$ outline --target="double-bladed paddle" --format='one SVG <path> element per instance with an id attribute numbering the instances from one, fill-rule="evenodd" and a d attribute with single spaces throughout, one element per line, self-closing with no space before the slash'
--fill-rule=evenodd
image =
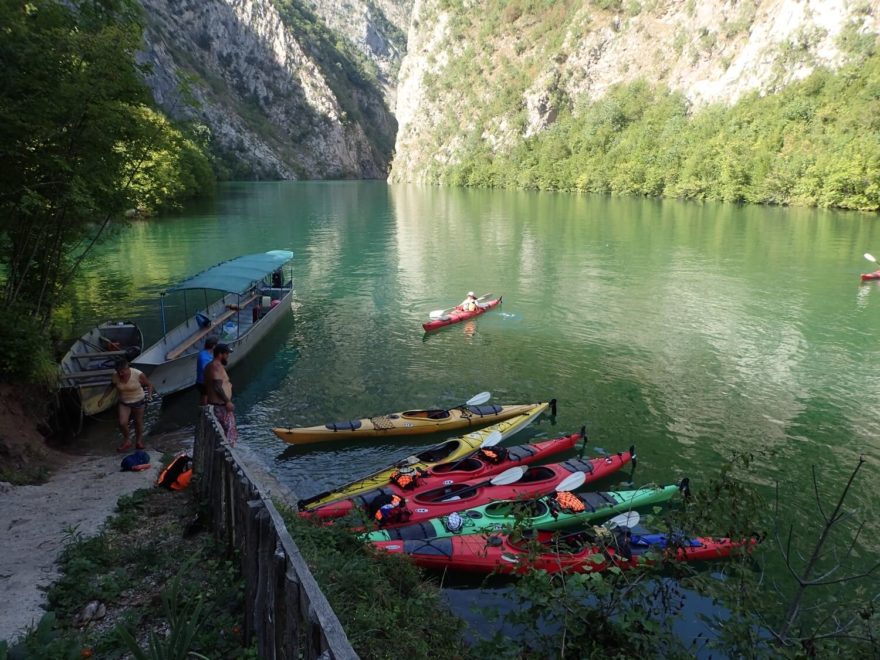
<path id="1" fill-rule="evenodd" d="M 486 403 L 492 396 L 490 392 L 484 391 L 472 397 L 472 398 L 461 404 L 449 407 L 448 410 L 459 408 L 465 408 L 471 406 L 477 406 Z"/>
<path id="2" fill-rule="evenodd" d="M 455 310 L 459 306 L 455 306 L 447 309 L 434 310 L 429 313 L 429 318 L 433 320 L 441 318 L 451 312 Z M 476 298 L 478 302 L 490 297 L 493 293 L 488 293 Z"/>
<path id="3" fill-rule="evenodd" d="M 472 485 L 463 489 L 452 496 L 439 500 L 441 502 L 447 502 L 460 500 L 463 493 L 469 493 L 485 486 L 499 486 L 512 484 L 521 479 L 528 469 L 526 466 L 516 466 L 505 471 L 489 480 Z"/>
<path id="4" fill-rule="evenodd" d="M 453 464 L 447 472 L 452 472 L 465 461 L 477 454 L 481 450 L 496 445 L 502 441 L 503 437 L 502 433 L 494 429 L 484 440 L 478 448 L 464 456 Z"/>
<path id="5" fill-rule="evenodd" d="M 620 528 L 632 528 L 639 524 L 640 518 L 640 514 L 636 511 L 628 511 L 628 512 L 615 516 L 604 523 L 603 526 L 609 529 Z"/>

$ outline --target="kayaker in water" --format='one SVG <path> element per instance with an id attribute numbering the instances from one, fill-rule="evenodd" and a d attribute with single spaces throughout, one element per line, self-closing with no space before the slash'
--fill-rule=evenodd
<path id="1" fill-rule="evenodd" d="M 462 311 L 469 312 L 474 311 L 480 306 L 478 302 L 474 292 L 470 291 L 467 295 L 466 299 L 458 306 Z"/>

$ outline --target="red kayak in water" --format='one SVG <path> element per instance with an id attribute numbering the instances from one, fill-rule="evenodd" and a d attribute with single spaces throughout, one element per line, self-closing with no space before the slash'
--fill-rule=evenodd
<path id="1" fill-rule="evenodd" d="M 871 273 L 865 273 L 861 274 L 861 280 L 864 281 L 876 280 L 880 280 L 880 269 Z"/>
<path id="2" fill-rule="evenodd" d="M 344 499 L 340 499 L 311 509 L 308 514 L 324 518 L 341 517 L 358 507 L 367 509 L 376 498 L 395 495 L 402 497 L 411 497 L 420 493 L 462 482 L 473 483 L 481 479 L 490 478 L 518 465 L 529 465 L 556 454 L 572 449 L 577 441 L 583 438 L 582 432 L 542 442 L 505 448 L 494 446 L 479 450 L 473 455 L 461 460 L 439 464 L 425 470 L 399 470 L 392 474 L 388 483 L 378 488 Z"/>
<path id="3" fill-rule="evenodd" d="M 572 534 L 555 535 L 547 532 L 539 532 L 531 539 L 514 541 L 509 535 L 468 535 L 437 539 L 373 542 L 373 547 L 390 554 L 408 554 L 418 566 L 433 569 L 450 569 L 485 574 L 494 573 L 521 574 L 533 569 L 543 570 L 549 573 L 572 572 L 602 572 L 613 566 L 630 569 L 652 564 L 664 558 L 680 562 L 712 560 L 729 556 L 734 548 L 752 549 L 758 539 L 735 541 L 728 538 L 670 536 L 666 534 L 638 534 L 625 530 L 607 531 L 597 528 Z"/>
<path id="4" fill-rule="evenodd" d="M 464 311 L 457 307 L 442 317 L 423 323 L 423 327 L 426 332 L 457 323 L 479 316 L 502 302 L 502 297 L 482 303 L 473 311 Z"/>
<path id="5" fill-rule="evenodd" d="M 349 499 L 329 503 L 299 515 L 330 519 L 345 515 L 357 507 L 364 510 L 384 528 L 399 527 L 489 503 L 493 500 L 537 497 L 553 492 L 560 486 L 564 491 L 572 487 L 564 485 L 578 474 L 578 485 L 599 480 L 622 468 L 631 461 L 634 449 L 595 459 L 573 459 L 560 463 L 530 467 L 520 465 L 509 469 L 487 480 L 474 479 L 423 489 L 418 488 L 401 496 L 384 487 Z"/>

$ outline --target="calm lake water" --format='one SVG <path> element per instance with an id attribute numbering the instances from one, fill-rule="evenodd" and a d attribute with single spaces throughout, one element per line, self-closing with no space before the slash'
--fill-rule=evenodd
<path id="1" fill-rule="evenodd" d="M 455 405 L 486 389 L 498 404 L 558 399 L 559 416 L 515 437 L 513 442 L 589 429 L 589 451 L 616 451 L 635 443 L 641 461 L 634 481 L 667 483 L 688 475 L 695 489 L 733 450 L 776 449 L 776 461 L 756 467 L 754 487 L 769 490 L 778 479 L 789 496 L 810 506 L 810 466 L 816 464 L 830 494 L 842 483 L 861 454 L 869 460 L 852 500 L 877 536 L 879 495 L 873 489 L 880 457 L 880 285 L 860 285 L 858 274 L 873 269 L 861 254 L 880 251 L 880 222 L 875 215 L 539 193 L 456 190 L 357 182 L 224 184 L 215 199 L 178 215 L 133 224 L 106 243 L 74 287 L 72 311 L 81 331 L 106 318 L 127 318 L 140 323 L 150 344 L 159 337 L 158 294 L 167 286 L 216 262 L 247 253 L 285 247 L 295 252 L 295 311 L 232 374 L 242 439 L 301 497 L 387 464 L 442 437 L 293 448 L 282 444 L 269 430 L 274 426 L 310 425 L 418 407 Z M 469 289 L 503 295 L 503 305 L 476 320 L 425 336 L 420 326 L 430 310 L 456 305 Z M 188 392 L 150 412 L 152 433 L 194 423 L 195 395 Z M 114 443 L 112 423 L 101 419 L 87 427 L 87 440 Z"/>

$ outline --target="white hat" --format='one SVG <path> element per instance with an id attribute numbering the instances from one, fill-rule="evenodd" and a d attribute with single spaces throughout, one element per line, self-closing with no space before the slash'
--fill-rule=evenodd
<path id="1" fill-rule="evenodd" d="M 474 297 L 475 295 L 476 294 L 472 291 L 471 291 L 466 295 L 469 297 Z"/>

